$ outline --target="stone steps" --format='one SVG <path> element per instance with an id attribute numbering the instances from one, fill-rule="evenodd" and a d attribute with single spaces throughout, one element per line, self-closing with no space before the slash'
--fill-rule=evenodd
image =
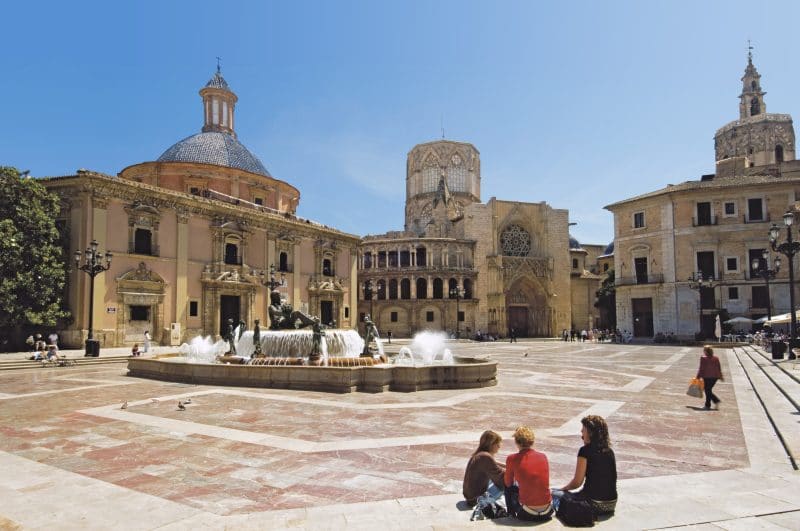
<path id="1" fill-rule="evenodd" d="M 748 346 L 735 348 L 734 352 L 750 383 L 793 465 L 796 470 L 800 461 L 800 406 L 800 382 L 782 366 L 777 364 L 766 356 L 760 349 Z"/>

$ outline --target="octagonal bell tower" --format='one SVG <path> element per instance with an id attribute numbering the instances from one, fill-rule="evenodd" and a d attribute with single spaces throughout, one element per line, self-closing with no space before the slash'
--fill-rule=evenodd
<path id="1" fill-rule="evenodd" d="M 405 224 L 405 231 L 424 236 L 431 224 L 445 222 L 455 223 L 463 217 L 463 210 L 466 205 L 480 201 L 480 154 L 472 144 L 441 139 L 417 145 L 407 154 L 407 166 Z"/>

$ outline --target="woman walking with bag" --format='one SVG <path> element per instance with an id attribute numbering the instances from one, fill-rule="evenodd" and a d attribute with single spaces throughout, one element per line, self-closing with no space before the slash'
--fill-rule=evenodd
<path id="1" fill-rule="evenodd" d="M 696 377 L 703 379 L 706 398 L 704 409 L 710 409 L 712 401 L 718 410 L 720 400 L 713 392 L 713 388 L 718 380 L 723 380 L 719 358 L 716 357 L 711 346 L 707 345 L 703 347 L 704 356 L 701 356 L 700 363 Z"/>

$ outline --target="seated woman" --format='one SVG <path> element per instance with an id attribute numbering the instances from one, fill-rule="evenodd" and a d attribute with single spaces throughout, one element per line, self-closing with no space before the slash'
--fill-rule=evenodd
<path id="1" fill-rule="evenodd" d="M 57 362 L 59 358 L 57 347 L 54 345 L 49 345 L 48 348 L 46 356 L 47 356 L 47 361 Z"/>
<path id="2" fill-rule="evenodd" d="M 516 429 L 513 436 L 519 452 L 508 456 L 506 463 L 505 480 L 505 496 L 508 513 L 521 520 L 534 521 L 542 521 L 550 519 L 553 513 L 552 501 L 549 486 L 549 465 L 546 455 L 533 449 L 534 433 L 530 428 L 523 426 Z"/>
<path id="3" fill-rule="evenodd" d="M 573 479 L 559 491 L 554 489 L 553 495 L 557 498 L 556 507 L 562 495 L 570 495 L 589 500 L 592 504 L 596 515 L 614 514 L 617 498 L 616 482 L 617 478 L 615 455 L 611 447 L 607 423 L 602 417 L 594 415 L 588 415 L 581 420 L 582 426 L 581 434 L 584 445 L 579 449 L 575 471 Z M 573 494 L 566 492 L 580 487 L 584 485 L 580 492 Z"/>
<path id="4" fill-rule="evenodd" d="M 133 345 L 131 352 L 131 356 L 140 356 L 141 353 L 139 349 L 138 343 L 137 343 Z"/>
<path id="5" fill-rule="evenodd" d="M 505 467 L 495 462 L 495 456 L 499 450 L 502 439 L 499 434 L 488 429 L 481 436 L 478 447 L 469 459 L 466 469 L 463 482 L 463 495 L 469 505 L 474 506 L 477 502 L 477 498 L 488 492 L 491 501 L 496 501 L 502 495 L 503 491 Z"/>

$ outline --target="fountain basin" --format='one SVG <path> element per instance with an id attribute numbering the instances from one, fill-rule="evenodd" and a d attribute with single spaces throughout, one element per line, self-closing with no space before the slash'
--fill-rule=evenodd
<path id="1" fill-rule="evenodd" d="M 184 357 L 173 356 L 163 356 L 154 358 L 129 358 L 128 363 L 128 376 L 204 385 L 237 386 L 309 390 L 341 393 L 394 391 L 411 392 L 432 389 L 465 389 L 496 386 L 497 362 L 478 358 L 464 358 L 451 365 L 392 365 L 386 364 L 352 367 L 298 366 L 273 366 L 234 365 L 211 363 L 187 363 Z"/>

